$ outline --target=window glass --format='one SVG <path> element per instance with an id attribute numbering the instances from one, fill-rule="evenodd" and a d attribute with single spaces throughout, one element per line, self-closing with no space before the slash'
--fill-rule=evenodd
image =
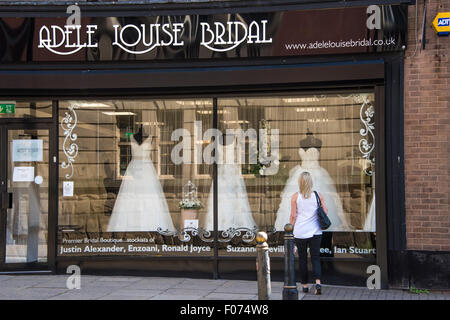
<path id="1" fill-rule="evenodd" d="M 60 106 L 60 162 L 59 255 L 212 255 L 213 237 L 211 233 L 201 231 L 201 222 L 204 217 L 212 182 L 212 165 L 203 165 L 199 175 L 191 158 L 202 145 L 193 143 L 195 126 L 206 130 L 212 126 L 212 100 L 191 100 L 61 101 Z"/>
<path id="2" fill-rule="evenodd" d="M 332 226 L 323 234 L 322 254 L 326 256 L 373 256 L 375 247 L 374 238 L 375 227 L 374 136 L 374 93 L 320 94 L 278 97 L 219 99 L 219 128 L 229 140 L 221 149 L 231 160 L 218 165 L 219 235 L 224 238 L 236 235 L 234 239 L 221 246 L 220 255 L 255 255 L 254 229 L 268 232 L 271 255 L 284 255 L 282 232 L 289 221 L 292 195 L 299 191 L 298 180 L 301 173 L 307 171 L 312 175 L 313 189 L 321 193 L 328 208 Z"/>
<path id="3" fill-rule="evenodd" d="M 256 256 L 256 232 L 263 231 L 268 233 L 271 256 L 284 256 L 283 238 L 284 227 L 289 221 L 291 196 L 298 191 L 298 178 L 301 173 L 307 171 L 312 175 L 313 189 L 322 194 L 332 222 L 332 227 L 323 233 L 322 255 L 332 257 L 375 257 L 375 185 L 374 94 L 370 92 L 343 92 L 337 93 L 320 93 L 287 96 L 219 98 L 217 109 L 218 127 L 213 129 L 213 99 L 82 101 L 60 101 L 60 192 L 58 254 L 63 255 L 183 255 L 196 256 L 213 255 L 214 232 L 218 232 L 219 256 Z M 213 163 L 217 163 L 217 191 L 218 211 L 214 213 Z M 217 216 L 217 231 L 213 228 Z"/>

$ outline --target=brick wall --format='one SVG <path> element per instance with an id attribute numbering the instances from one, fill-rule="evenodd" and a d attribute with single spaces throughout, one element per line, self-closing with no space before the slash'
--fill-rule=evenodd
<path id="1" fill-rule="evenodd" d="M 449 145 L 450 99 L 450 36 L 438 37 L 431 25 L 438 12 L 450 12 L 450 0 L 427 0 L 426 37 L 426 47 L 422 51 L 421 40 L 423 17 L 423 0 L 417 0 L 417 50 L 416 46 L 416 6 L 410 6 L 408 20 L 408 47 L 406 52 L 405 69 L 405 94 L 404 99 L 405 121 L 405 165 L 406 187 L 406 215 L 407 249 L 412 250 L 441 251 L 450 251 L 449 169 L 450 159 Z"/>

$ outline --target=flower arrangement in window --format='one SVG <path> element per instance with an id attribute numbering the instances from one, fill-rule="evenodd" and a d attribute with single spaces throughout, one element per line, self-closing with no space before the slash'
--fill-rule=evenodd
<path id="1" fill-rule="evenodd" d="M 180 226 L 180 230 L 198 229 L 198 210 L 204 207 L 197 197 L 197 188 L 191 181 L 187 181 L 189 182 L 183 186 L 183 197 L 179 204 L 179 208 L 181 209 Z M 185 239 L 185 234 L 180 237 L 181 240 Z"/>
<path id="2" fill-rule="evenodd" d="M 190 181 L 189 180 L 187 184 L 183 186 L 183 197 L 178 206 L 181 209 L 199 209 L 203 208 L 203 207 L 202 203 L 198 200 L 197 195 L 197 187 Z"/>
<path id="3" fill-rule="evenodd" d="M 198 200 L 191 200 L 183 199 L 183 200 L 179 202 L 179 206 L 177 206 L 181 209 L 199 209 L 203 208 L 203 206 L 201 202 L 197 199 Z"/>

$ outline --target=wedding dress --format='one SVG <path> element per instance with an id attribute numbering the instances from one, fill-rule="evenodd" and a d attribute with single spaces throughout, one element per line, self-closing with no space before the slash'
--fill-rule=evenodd
<path id="1" fill-rule="evenodd" d="M 107 231 L 112 232 L 137 231 L 156 231 L 159 227 L 163 230 L 175 231 L 164 194 L 156 172 L 150 157 L 151 143 L 151 138 L 147 138 L 140 146 L 131 135 L 131 143 L 132 159 L 129 164 L 126 171 L 112 212 Z"/>
<path id="2" fill-rule="evenodd" d="M 316 148 L 312 147 L 305 150 L 300 147 L 299 152 L 302 163 L 294 167 L 290 172 L 289 178 L 281 195 L 282 200 L 278 210 L 274 228 L 278 231 L 284 231 L 284 227 L 289 221 L 291 210 L 291 198 L 293 194 L 299 191 L 298 181 L 302 172 L 308 171 L 311 174 L 313 182 L 313 189 L 319 192 L 323 195 L 324 201 L 328 209 L 328 216 L 331 221 L 331 227 L 326 231 L 350 231 L 351 229 L 343 211 L 342 202 L 338 194 L 334 183 L 328 172 L 320 166 L 319 161 L 320 151 Z"/>
<path id="3" fill-rule="evenodd" d="M 236 143 L 234 142 L 224 146 L 219 143 L 217 148 L 218 162 L 218 230 L 227 230 L 230 228 L 245 228 L 252 229 L 256 228 L 256 224 L 253 218 L 247 194 L 245 183 L 241 173 L 241 169 L 240 165 L 236 163 L 235 156 Z M 213 230 L 213 185 L 211 185 L 208 201 L 208 209 L 204 225 L 205 230 Z M 223 158 L 225 152 L 226 159 Z"/>
<path id="4" fill-rule="evenodd" d="M 363 230 L 369 232 L 376 232 L 376 221 L 375 198 L 375 194 L 372 199 L 370 207 L 367 215 L 365 221 Z"/>

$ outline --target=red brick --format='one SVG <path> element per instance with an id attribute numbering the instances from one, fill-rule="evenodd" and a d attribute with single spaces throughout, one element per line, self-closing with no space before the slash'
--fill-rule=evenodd
<path id="1" fill-rule="evenodd" d="M 424 51 L 418 42 L 416 51 L 416 29 L 415 22 L 416 6 L 412 5 L 409 9 L 407 49 L 405 53 L 404 106 L 405 197 L 407 238 L 407 248 L 414 250 L 450 250 L 450 217 L 449 196 L 450 149 L 448 139 L 450 132 L 449 128 L 450 120 L 450 42 L 448 37 L 438 37 L 430 26 L 426 28 L 426 35 L 427 43 Z M 429 0 L 427 4 L 427 21 L 432 21 L 437 13 L 450 10 L 450 0 Z M 423 0 L 417 0 L 418 18 L 421 22 L 423 18 Z M 419 40 L 421 36 L 419 31 Z"/>

